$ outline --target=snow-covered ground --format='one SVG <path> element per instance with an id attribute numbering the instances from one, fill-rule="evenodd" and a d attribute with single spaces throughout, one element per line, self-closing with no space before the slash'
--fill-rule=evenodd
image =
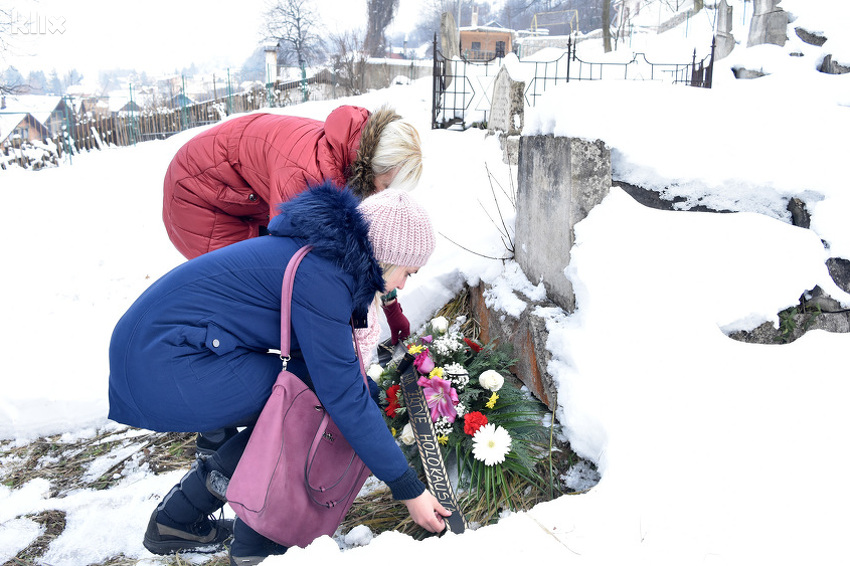
<path id="1" fill-rule="evenodd" d="M 850 382 L 846 369 L 850 335 L 813 331 L 789 345 L 751 345 L 730 340 L 723 332 L 773 320 L 816 284 L 850 307 L 850 297 L 832 284 L 823 261 L 832 256 L 850 258 L 850 190 L 843 170 L 850 127 L 850 75 L 826 76 L 814 70 L 824 50 L 800 44 L 791 26 L 787 46 L 744 49 L 747 40 L 717 66 L 712 90 L 648 83 L 574 83 L 548 93 L 526 116 L 526 132 L 601 138 L 612 148 L 616 178 L 741 211 L 731 215 L 658 211 L 642 207 L 617 188 L 576 227 L 576 241 L 566 273 L 577 291 L 577 312 L 546 309 L 553 359 L 548 370 L 558 383 L 559 418 L 573 447 L 600 467 L 601 481 L 586 494 L 565 496 L 476 531 L 418 542 L 399 533 L 352 537 L 367 546 L 343 551 L 329 537 L 263 564 L 372 564 L 390 559 L 428 565 L 441 558 L 484 563 L 685 564 L 846 563 L 850 465 L 844 449 L 850 424 Z M 4 290 L 0 298 L 0 354 L 4 363 L 0 409 L 0 436 L 18 446 L 42 435 L 61 433 L 68 443 L 114 425 L 106 421 L 109 336 L 116 321 L 146 286 L 183 260 L 168 241 L 160 220 L 162 174 L 177 148 L 197 130 L 170 139 L 76 156 L 72 165 L 38 172 L 0 172 L 0 186 L 9 212 L 0 227 Z M 441 236 L 433 259 L 406 286 L 401 298 L 413 325 L 420 325 L 467 283 L 485 281 L 497 286 L 491 308 L 508 310 L 539 285 L 523 279 L 513 263 L 488 260 L 449 242 L 492 257 L 506 253 L 490 216 L 497 214 L 487 169 L 503 187 L 515 186 L 515 172 L 502 162 L 498 142 L 479 131 L 430 131 L 430 78 L 352 99 L 290 107 L 284 111 L 323 119 L 337 104 L 352 103 L 374 108 L 387 101 L 416 123 L 423 137 L 427 171 L 413 195 L 427 207 Z M 0 485 L 0 562 L 11 558 L 38 536 L 40 527 L 24 515 L 47 509 L 66 510 L 67 529 L 52 542 L 41 563 L 61 566 L 87 564 L 120 554 L 161 565 L 140 543 L 151 509 L 182 472 L 154 475 L 146 466 L 129 466 L 117 486 L 105 491 L 79 490 L 55 499 L 46 480 L 35 480 L 16 490 Z M 811 27 L 841 28 L 819 2 L 787 1 Z M 791 226 L 783 202 L 792 195 L 804 199 L 812 215 L 811 231 Z M 772 75 L 752 81 L 734 81 L 730 66 L 756 57 Z M 92 463 L 92 473 L 108 468 L 108 455 Z"/>

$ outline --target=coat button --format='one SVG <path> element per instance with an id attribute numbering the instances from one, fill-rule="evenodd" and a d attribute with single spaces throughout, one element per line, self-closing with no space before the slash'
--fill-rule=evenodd
<path id="1" fill-rule="evenodd" d="M 249 201 L 251 201 L 253 202 L 257 200 L 257 196 L 253 193 L 250 193 L 248 197 Z"/>
<path id="2" fill-rule="evenodd" d="M 220 345 L 220 341 L 218 339 L 214 339 L 212 342 L 212 346 L 217 349 Z"/>

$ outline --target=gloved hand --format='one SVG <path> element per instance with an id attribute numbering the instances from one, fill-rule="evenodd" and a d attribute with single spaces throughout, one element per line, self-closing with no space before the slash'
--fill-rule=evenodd
<path id="1" fill-rule="evenodd" d="M 394 346 L 401 340 L 407 338 L 410 334 L 410 325 L 408 319 L 404 316 L 400 303 L 396 300 L 389 304 L 382 305 L 390 330 L 391 342 Z"/>

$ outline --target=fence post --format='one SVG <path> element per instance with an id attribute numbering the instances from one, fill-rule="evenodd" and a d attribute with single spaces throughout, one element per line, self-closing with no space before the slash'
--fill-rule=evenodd
<path id="1" fill-rule="evenodd" d="M 181 131 L 188 129 L 188 118 L 186 108 L 186 100 L 185 75 L 181 75 L 181 81 L 182 83 L 180 97 L 180 107 L 181 127 Z"/>
<path id="2" fill-rule="evenodd" d="M 129 137 L 133 145 L 135 146 L 137 141 L 138 133 L 136 130 L 136 124 L 134 107 L 135 105 L 133 97 L 133 85 L 131 84 L 129 85 L 130 97 L 130 102 L 129 107 L 130 109 L 128 127 L 128 131 Z"/>
<path id="3" fill-rule="evenodd" d="M 71 132 L 71 117 L 69 111 L 69 103 L 70 99 L 67 95 L 63 97 L 65 100 L 64 108 L 65 120 L 65 133 L 62 137 L 65 147 L 65 149 L 68 154 L 69 164 L 72 164 L 73 146 L 69 139 Z"/>
<path id="4" fill-rule="evenodd" d="M 713 67 L 715 55 L 716 43 L 716 36 L 713 36 L 711 48 L 711 52 L 710 59 L 706 73 L 706 83 L 704 86 L 707 88 L 712 88 L 713 72 Z"/>
<path id="5" fill-rule="evenodd" d="M 696 49 L 695 47 L 692 58 L 691 71 L 691 77 L 690 86 L 698 86 L 697 83 L 698 81 L 696 68 Z"/>
<path id="6" fill-rule="evenodd" d="M 303 99 L 303 103 L 308 101 L 308 94 L 306 74 L 306 63 L 301 61 L 301 86 Z"/>
<path id="7" fill-rule="evenodd" d="M 228 116 L 232 114 L 232 91 L 230 74 L 230 70 L 228 67 L 227 72 L 227 105 L 226 103 L 227 112 L 226 113 Z"/>
<path id="8" fill-rule="evenodd" d="M 433 59 L 432 66 L 432 118 L 431 129 L 437 129 L 437 98 L 439 75 L 437 53 L 437 36 L 434 32 L 432 55 Z"/>

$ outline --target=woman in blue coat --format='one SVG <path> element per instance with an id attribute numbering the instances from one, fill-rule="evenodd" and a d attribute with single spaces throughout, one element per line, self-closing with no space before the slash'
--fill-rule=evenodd
<path id="1" fill-rule="evenodd" d="M 405 279 L 426 262 L 434 247 L 434 233 L 426 213 L 405 191 L 387 190 L 362 201 L 326 182 L 281 205 L 281 213 L 268 225 L 270 235 L 239 242 L 183 263 L 150 286 L 129 309 L 116 326 L 110 347 L 109 418 L 127 425 L 159 431 L 197 431 L 232 426 L 247 427 L 205 460 L 199 460 L 153 511 L 145 536 L 145 546 L 154 553 L 217 550 L 231 534 L 229 522 L 208 517 L 223 505 L 215 480 L 231 476 L 280 370 L 280 358 L 269 350 L 279 349 L 281 288 L 284 271 L 291 256 L 306 243 L 314 246 L 298 268 L 293 291 L 291 315 L 293 357 L 288 367 L 314 390 L 349 443 L 376 477 L 387 483 L 395 499 L 404 501 L 414 521 L 430 532 L 442 531 L 448 511 L 425 489 L 387 429 L 381 411 L 364 383 L 352 339 L 351 321 L 365 325 L 367 312 L 378 295 L 403 287 Z M 237 520 L 232 528 L 231 563 L 254 564 L 266 556 L 286 551 Z"/>

